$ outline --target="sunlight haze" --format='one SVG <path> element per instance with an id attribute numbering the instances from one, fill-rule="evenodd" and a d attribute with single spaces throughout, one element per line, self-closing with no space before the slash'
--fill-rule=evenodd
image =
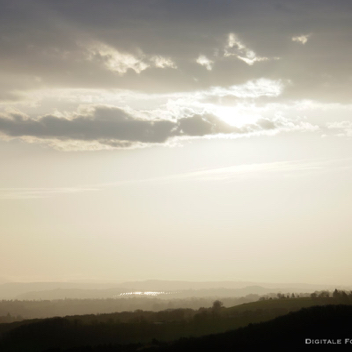
<path id="1" fill-rule="evenodd" d="M 183 1 L 161 0 L 104 1 L 0 0 L 0 233 L 0 281 L 37 282 L 41 281 L 116 282 L 139 280 L 233 281 L 351 285 L 352 216 L 352 66 L 351 25 L 352 3 L 347 1 L 256 1 Z"/>

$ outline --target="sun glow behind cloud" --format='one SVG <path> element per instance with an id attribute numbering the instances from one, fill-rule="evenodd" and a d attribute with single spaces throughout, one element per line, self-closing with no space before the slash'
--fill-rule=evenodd
<path id="1" fill-rule="evenodd" d="M 242 84 L 226 87 L 212 86 L 207 89 L 189 92 L 149 94 L 127 90 L 71 89 L 48 89 L 29 92 L 14 108 L 5 108 L 0 115 L 0 129 L 4 134 L 3 138 L 19 138 L 30 143 L 45 143 L 60 150 L 95 150 L 100 148 L 126 148 L 146 146 L 150 143 L 163 143 L 172 138 L 192 138 L 196 136 L 252 133 L 267 128 L 260 124 L 248 130 L 239 130 L 230 127 L 240 128 L 252 125 L 263 117 L 255 104 L 256 100 L 262 97 L 279 97 L 284 89 L 284 82 L 261 78 L 256 80 L 250 80 Z M 223 99 L 237 99 L 233 105 L 224 104 Z M 48 113 L 44 107 L 56 105 L 63 107 L 54 109 Z M 159 61 L 160 65 L 165 61 Z"/>
<path id="2" fill-rule="evenodd" d="M 258 114 L 252 113 L 243 109 L 237 107 L 219 106 L 214 108 L 214 114 L 229 125 L 241 128 L 246 125 L 254 124 L 258 120 L 262 117 Z"/>

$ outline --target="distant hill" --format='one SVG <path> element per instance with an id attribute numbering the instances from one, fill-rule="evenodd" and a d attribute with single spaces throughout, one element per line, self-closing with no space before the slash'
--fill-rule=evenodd
<path id="1" fill-rule="evenodd" d="M 238 297 L 250 294 L 257 294 L 261 295 L 274 292 L 295 293 L 312 292 L 318 290 L 334 290 L 337 286 L 327 285 L 298 284 L 241 282 L 231 281 L 207 282 L 175 281 L 159 280 L 149 280 L 145 281 L 134 281 L 119 283 L 82 283 L 60 282 L 43 282 L 25 283 L 9 282 L 0 284 L 0 299 L 53 299 L 76 298 L 94 298 L 111 297 L 119 293 L 126 292 L 143 291 L 172 292 L 175 298 L 189 297 L 196 296 L 202 297 L 209 296 L 217 296 L 222 297 L 229 296 Z M 346 290 L 351 289 L 348 287 L 338 287 L 336 288 Z M 196 295 L 194 291 L 198 291 Z"/>
<path id="2" fill-rule="evenodd" d="M 22 300 L 53 300 L 70 298 L 68 299 L 98 299 L 105 298 L 128 297 L 146 295 L 154 295 L 161 299 L 165 299 L 169 300 L 196 297 L 212 297 L 216 298 L 231 297 L 243 297 L 249 295 L 262 295 L 280 292 L 286 292 L 286 290 L 278 289 L 270 289 L 258 286 L 251 286 L 238 289 L 219 288 L 205 289 L 195 289 L 172 291 L 144 291 L 128 288 L 117 287 L 105 289 L 90 289 L 68 288 L 59 288 L 50 290 L 32 291 L 23 293 L 16 296 L 15 299 Z"/>
<path id="3" fill-rule="evenodd" d="M 322 285 L 298 283 L 270 283 L 243 281 L 206 281 L 202 282 L 184 281 L 153 280 L 152 280 L 148 280 L 144 281 L 128 281 L 117 285 L 116 287 L 126 287 L 131 288 L 137 291 L 167 291 L 190 290 L 215 289 L 221 288 L 228 289 L 243 289 L 247 287 L 259 287 L 276 290 L 283 290 L 286 292 L 312 292 L 316 290 L 331 290 L 336 288 L 348 290 L 350 287 L 339 287 L 335 285 Z"/>
<path id="4" fill-rule="evenodd" d="M 67 299 L 65 298 L 74 299 L 97 299 L 110 298 L 118 296 L 122 293 L 127 291 L 121 288 L 97 289 L 86 289 L 70 288 L 66 289 L 58 288 L 58 289 L 38 291 L 27 292 L 16 296 L 16 299 L 21 300 L 50 300 Z"/>
<path id="5" fill-rule="evenodd" d="M 19 296 L 25 294 L 29 292 L 35 292 L 51 290 L 62 289 L 81 289 L 90 290 L 105 289 L 116 288 L 116 284 L 111 284 L 81 283 L 59 282 L 33 282 L 29 283 L 13 282 L 8 282 L 6 283 L 0 284 L 0 299 L 15 299 Z"/>
<path id="6" fill-rule="evenodd" d="M 8 283 L 11 282 L 11 281 L 3 277 L 0 277 L 0 284 Z"/>

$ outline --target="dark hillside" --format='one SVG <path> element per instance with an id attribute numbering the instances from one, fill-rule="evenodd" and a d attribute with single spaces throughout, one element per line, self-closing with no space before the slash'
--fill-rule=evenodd
<path id="1" fill-rule="evenodd" d="M 236 307 L 226 308 L 221 307 L 221 302 L 216 301 L 212 308 L 205 308 L 197 310 L 187 309 L 176 309 L 157 312 L 139 311 L 110 314 L 75 316 L 18 322 L 10 324 L 0 324 L 0 351 L 44 351 L 52 349 L 62 349 L 77 348 L 81 346 L 90 346 L 94 348 L 111 345 L 111 346 L 124 345 L 128 350 L 132 348 L 131 344 L 145 347 L 156 344 L 160 348 L 180 348 L 179 344 L 204 343 L 204 348 L 214 348 L 218 344 L 225 348 L 231 349 L 233 345 L 250 344 L 260 343 L 279 344 L 286 340 L 291 344 L 300 343 L 306 338 L 335 338 L 337 333 L 339 338 L 349 338 L 352 327 L 351 321 L 352 311 L 352 305 L 340 305 L 339 298 L 327 297 L 323 299 L 309 299 L 303 298 L 270 300 L 245 304 Z M 295 313 L 300 307 L 309 306 L 317 305 Z M 191 340 L 182 340 L 172 345 L 168 344 L 181 338 Z M 258 324 L 268 321 L 267 325 Z M 203 337 L 212 333 L 212 337 Z"/>
<path id="2" fill-rule="evenodd" d="M 333 350 L 340 348 L 352 349 L 352 306 L 338 305 L 330 305 L 328 306 L 316 306 L 308 308 L 304 308 L 297 312 L 293 312 L 268 322 L 257 324 L 251 324 L 247 327 L 224 333 L 197 338 L 187 339 L 180 340 L 172 344 L 158 348 L 150 348 L 148 352 L 157 351 L 161 352 L 186 351 L 217 351 L 226 352 L 256 350 L 260 350 L 265 347 L 273 351 L 294 350 L 292 351 L 309 350 L 317 348 L 321 349 L 327 347 Z"/>
<path id="3" fill-rule="evenodd" d="M 330 305 L 328 306 L 316 306 L 308 308 L 279 317 L 271 321 L 258 324 L 251 324 L 246 327 L 224 333 L 196 338 L 184 338 L 172 343 L 163 343 L 155 341 L 147 345 L 130 345 L 126 346 L 116 345 L 102 345 L 95 347 L 83 347 L 64 350 L 58 349 L 49 350 L 53 352 L 134 352 L 140 351 L 149 352 L 180 352 L 207 351 L 211 352 L 256 351 L 280 351 L 351 350 L 352 346 L 351 332 L 352 328 L 352 307 L 343 305 Z"/>

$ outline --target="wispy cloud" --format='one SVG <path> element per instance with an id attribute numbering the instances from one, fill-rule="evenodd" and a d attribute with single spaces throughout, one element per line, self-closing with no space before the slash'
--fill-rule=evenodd
<path id="1" fill-rule="evenodd" d="M 147 55 L 141 50 L 136 50 L 135 54 L 125 52 L 121 52 L 113 47 L 103 43 L 95 43 L 88 46 L 87 51 L 88 49 L 87 59 L 95 63 L 101 63 L 109 70 L 123 75 L 130 69 L 139 74 L 143 71 L 151 67 L 162 68 L 171 68 L 176 69 L 177 67 L 175 63 L 169 58 L 158 55 Z"/>
<path id="2" fill-rule="evenodd" d="M 217 168 L 204 169 L 200 170 L 165 176 L 142 179 L 136 179 L 103 184 L 94 186 L 102 189 L 112 187 L 123 186 L 127 184 L 142 183 L 165 183 L 179 181 L 221 181 L 241 179 L 250 177 L 261 178 L 267 175 L 279 174 L 287 176 L 305 173 L 328 171 L 339 168 L 344 169 L 352 169 L 352 158 L 347 159 L 330 159 L 304 160 L 273 162 L 261 163 L 241 164 Z"/>
<path id="3" fill-rule="evenodd" d="M 323 164 L 319 162 L 295 161 L 286 161 L 284 162 L 261 163 L 237 165 L 220 168 L 211 169 L 189 173 L 182 176 L 183 178 L 210 181 L 229 180 L 231 179 L 251 176 L 260 177 L 264 174 L 273 173 L 288 173 L 319 170 L 323 168 Z"/>
<path id="4" fill-rule="evenodd" d="M 327 123 L 327 127 L 329 130 L 336 131 L 338 136 L 342 137 L 343 136 L 348 137 L 352 137 L 352 121 L 349 121 L 345 120 L 343 121 L 329 122 Z"/>
<path id="5" fill-rule="evenodd" d="M 46 198 L 57 195 L 64 194 L 71 194 L 91 191 L 95 191 L 99 190 L 99 187 L 69 187 L 59 188 L 61 187 L 55 188 L 36 188 L 0 188 L 0 199 L 27 199 Z"/>
<path id="6" fill-rule="evenodd" d="M 257 62 L 270 60 L 271 58 L 258 56 L 252 49 L 250 49 L 241 41 L 238 38 L 235 33 L 229 33 L 227 43 L 224 50 L 224 56 L 227 57 L 234 56 L 240 60 L 244 61 L 247 65 L 252 65 Z M 277 59 L 279 58 L 274 58 Z"/>
<path id="7" fill-rule="evenodd" d="M 204 66 L 207 70 L 211 71 L 214 63 L 215 62 L 209 59 L 204 55 L 200 55 L 197 59 L 196 61 L 199 65 Z"/>
<path id="8" fill-rule="evenodd" d="M 312 34 L 308 34 L 304 35 L 296 36 L 292 37 L 292 41 L 299 43 L 303 45 L 307 43 L 309 38 L 311 35 Z"/>
<path id="9" fill-rule="evenodd" d="M 0 199 L 17 200 L 33 199 L 54 197 L 56 196 L 102 191 L 118 187 L 126 187 L 127 185 L 157 183 L 162 184 L 173 182 L 196 181 L 194 182 L 232 181 L 251 178 L 262 178 L 266 176 L 279 175 L 289 177 L 294 175 L 335 170 L 339 168 L 344 170 L 348 169 L 352 169 L 352 158 L 346 159 L 320 159 L 312 161 L 302 160 L 276 162 L 241 164 L 217 168 L 205 169 L 182 173 L 178 173 L 160 177 L 142 178 L 134 178 L 112 182 L 69 187 L 43 188 L 30 187 L 26 188 L 18 188 L 14 187 L 8 188 L 0 188 Z"/>

